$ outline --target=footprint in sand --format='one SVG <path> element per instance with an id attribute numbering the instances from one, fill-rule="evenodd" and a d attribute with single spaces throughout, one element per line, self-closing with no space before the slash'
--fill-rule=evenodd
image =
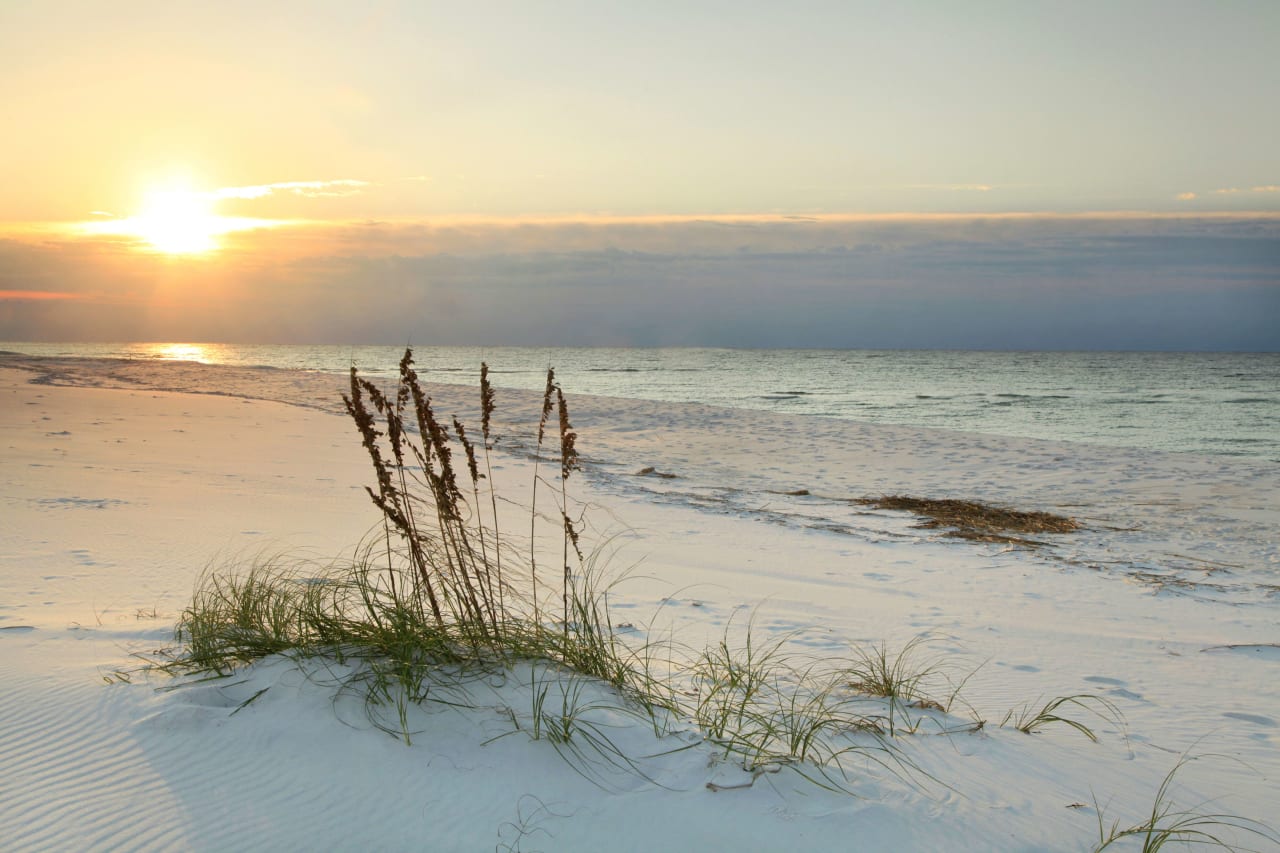
<path id="1" fill-rule="evenodd" d="M 1121 698 L 1139 702 L 1148 702 L 1142 695 L 1126 689 L 1126 682 L 1113 678 L 1101 676 L 1090 676 L 1084 678 L 1085 681 L 1105 685 L 1112 685 L 1112 688 L 1106 691 L 1109 696 Z"/>

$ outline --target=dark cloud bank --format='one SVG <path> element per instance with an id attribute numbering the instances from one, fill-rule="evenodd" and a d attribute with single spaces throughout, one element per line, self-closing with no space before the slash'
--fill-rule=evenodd
<path id="1" fill-rule="evenodd" d="M 180 340 L 262 342 L 884 348 L 1180 350 L 1280 351 L 1280 219 L 1054 219 L 816 223 L 801 222 L 429 227 L 373 224 L 274 233 L 230 248 L 218 263 L 139 258 L 118 245 L 0 243 L 0 290 L 72 292 L 80 300 L 0 300 L 0 340 Z"/>

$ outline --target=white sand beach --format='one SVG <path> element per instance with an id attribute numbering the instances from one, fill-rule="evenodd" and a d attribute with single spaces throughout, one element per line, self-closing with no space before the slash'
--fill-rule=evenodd
<path id="1" fill-rule="evenodd" d="M 817 785 L 798 763 L 749 773 L 688 721 L 659 734 L 603 687 L 585 687 L 596 720 L 632 767 L 558 748 L 515 724 L 529 710 L 534 664 L 475 682 L 464 706 L 430 700 L 410 709 L 411 746 L 373 725 L 360 698 L 340 689 L 345 666 L 271 657 L 224 679 L 190 683 L 142 668 L 148 655 L 173 644 L 173 628 L 203 570 L 281 552 L 326 560 L 348 554 L 380 521 L 363 488 L 373 477 L 333 376 L 187 365 L 2 359 L 0 367 L 0 848 L 8 850 L 739 850 L 1095 850 L 1100 822 L 1128 827 L 1148 818 L 1163 778 L 1185 758 L 1169 790 L 1171 812 L 1239 815 L 1280 827 L 1280 470 L 1274 464 L 1044 442 L 570 394 L 584 473 L 569 482 L 574 502 L 587 508 L 589 540 L 615 535 L 610 567 L 632 572 L 610 600 L 619 623 L 696 648 L 751 630 L 823 659 L 882 644 L 892 652 L 911 642 L 959 691 L 948 712 L 902 707 L 889 767 L 855 753 L 838 770 L 842 791 Z M 1074 516 L 1085 528 L 1032 547 L 957 540 L 917 526 L 918 518 L 849 502 L 888 493 L 971 499 Z M 536 395 L 499 389 L 498 491 L 518 502 L 528 494 L 530 461 L 517 450 L 538 418 Z M 1029 734 L 1001 724 L 1008 713 L 1062 696 L 1098 696 L 1106 702 L 1063 709 L 1097 735 L 1097 743 L 1063 723 Z M 432 385 L 440 410 L 474 421 L 476 388 Z M 1208 830 L 1246 848 L 1275 849 L 1273 840 L 1215 825 Z"/>

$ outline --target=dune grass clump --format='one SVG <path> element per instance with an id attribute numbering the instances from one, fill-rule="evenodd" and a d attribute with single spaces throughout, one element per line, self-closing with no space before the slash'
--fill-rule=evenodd
<path id="1" fill-rule="evenodd" d="M 263 559 L 246 572 L 207 572 L 177 626 L 183 653 L 169 664 L 170 670 L 222 674 L 268 655 L 327 656 L 339 661 L 356 660 L 371 668 L 381 686 L 389 675 L 408 695 L 418 695 L 431 668 L 503 666 L 518 660 L 543 659 L 604 681 L 633 696 L 642 692 L 647 680 L 635 654 L 620 643 L 610 621 L 607 586 L 601 586 L 592 562 L 582 556 L 579 526 L 570 511 L 567 482 L 579 463 L 566 399 L 549 369 L 534 464 L 542 463 L 549 437 L 558 439 L 558 483 L 549 484 L 535 472 L 531 502 L 535 508 L 539 491 L 552 491 L 556 500 L 554 522 L 532 509 L 528 547 L 512 541 L 502 526 L 490 459 L 495 394 L 482 364 L 480 444 L 473 443 L 460 419 L 439 417 L 414 370 L 411 349 L 404 352 L 394 393 L 384 393 L 352 368 L 344 403 L 371 461 L 375 483 L 365 489 L 381 514 L 382 535 L 346 562 L 326 566 L 275 558 Z M 556 531 L 561 539 L 554 582 L 539 581 L 538 570 L 550 561 L 534 551 L 540 525 Z M 554 588 L 559 608 L 545 601 Z"/>
<path id="2" fill-rule="evenodd" d="M 817 658 L 792 652 L 788 646 L 794 635 L 786 635 L 758 643 L 752 624 L 748 624 L 740 642 L 730 642 L 728 626 L 720 641 L 692 658 L 692 662 L 677 675 L 676 710 L 695 724 L 723 757 L 736 759 L 753 777 L 788 766 L 809 780 L 829 790 L 850 792 L 852 759 L 878 766 L 903 779 L 913 779 L 922 773 L 892 744 L 893 727 L 883 722 L 893 716 L 879 702 L 865 703 L 865 697 L 847 689 L 847 663 L 842 659 Z M 710 784 L 712 790 L 724 789 Z"/>
<path id="3" fill-rule="evenodd" d="M 486 475 L 481 477 L 477 450 L 460 419 L 445 420 L 438 417 L 413 368 L 412 351 L 407 349 L 399 365 L 399 382 L 393 399 L 352 370 L 346 408 L 356 425 L 376 473 L 377 489 L 365 487 L 372 501 L 382 513 L 387 535 L 387 582 L 397 594 L 428 616 L 436 629 L 447 633 L 470 654 L 484 656 L 517 651 L 546 628 L 539 586 L 537 545 L 539 485 L 546 486 L 539 474 L 550 424 L 558 430 L 559 462 L 557 520 L 561 541 L 559 561 L 561 652 L 576 658 L 580 668 L 613 682 L 615 662 L 600 660 L 601 648 L 582 654 L 578 641 L 613 643 L 607 609 L 577 582 L 584 578 L 579 526 L 570 513 L 567 481 L 578 466 L 576 439 L 563 392 L 548 369 L 536 444 L 527 563 L 504 537 L 490 459 L 495 394 L 489 382 L 487 363 L 481 367 L 481 439 Z M 465 480 L 453 458 L 456 443 L 465 457 Z M 488 516 L 481 496 L 482 478 L 488 495 Z"/>
<path id="4" fill-rule="evenodd" d="M 1143 820 L 1124 828 L 1118 819 L 1108 825 L 1104 816 L 1104 809 L 1095 798 L 1094 803 L 1097 819 L 1098 841 L 1092 853 L 1101 853 L 1118 845 L 1148 853 L 1157 853 L 1168 845 L 1184 849 L 1192 847 L 1207 847 L 1230 851 L 1243 849 L 1235 846 L 1234 839 L 1252 837 L 1280 847 L 1280 836 L 1267 824 L 1237 815 L 1206 810 L 1203 806 L 1187 809 L 1178 807 L 1173 798 L 1173 786 L 1176 775 L 1195 757 L 1184 755 L 1165 776 L 1158 788 L 1151 809 Z"/>
<path id="5" fill-rule="evenodd" d="M 846 673 L 846 677 L 850 687 L 860 692 L 875 696 L 907 702 L 927 700 L 923 685 L 936 674 L 940 665 L 937 661 L 920 661 L 918 653 L 922 646 L 929 641 L 927 637 L 919 636 L 909 641 L 894 655 L 885 644 L 854 650 L 853 659 Z"/>
<path id="6" fill-rule="evenodd" d="M 1064 725 L 1086 736 L 1090 741 L 1097 742 L 1098 737 L 1091 727 L 1071 714 L 1072 711 L 1087 713 L 1124 728 L 1123 717 L 1116 705 L 1106 698 L 1091 694 L 1053 697 L 1037 707 L 1034 703 L 1027 703 L 1008 712 L 1001 723 L 1002 727 L 1009 726 L 1026 734 L 1036 734 L 1051 726 Z"/>

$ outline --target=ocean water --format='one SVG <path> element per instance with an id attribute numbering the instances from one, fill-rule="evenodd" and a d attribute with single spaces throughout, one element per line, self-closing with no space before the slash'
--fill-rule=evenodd
<path id="1" fill-rule="evenodd" d="M 1121 353 L 665 349 L 495 347 L 416 347 L 418 370 L 427 381 L 475 384 L 481 362 L 488 362 L 495 386 L 540 390 L 551 366 L 567 393 L 704 404 L 884 424 L 894 424 L 1152 450 L 1241 457 L 1280 462 L 1280 353 Z M 403 350 L 398 347 L 294 346 L 209 344 L 66 344 L 0 343 L 0 349 L 34 355 L 185 361 L 345 374 L 353 363 L 369 375 L 391 375 Z"/>

